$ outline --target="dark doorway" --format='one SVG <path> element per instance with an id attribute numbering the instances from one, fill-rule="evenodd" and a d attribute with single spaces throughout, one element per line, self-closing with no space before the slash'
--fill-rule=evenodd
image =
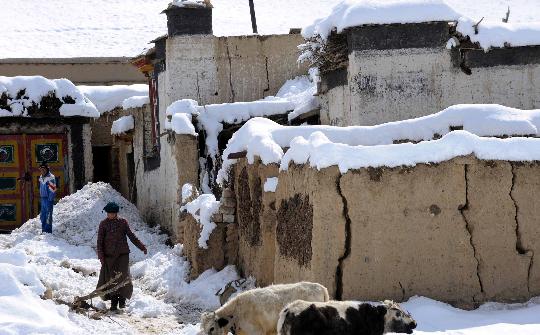
<path id="1" fill-rule="evenodd" d="M 135 180 L 136 176 L 136 170 L 134 160 L 134 155 L 133 150 L 132 148 L 131 152 L 126 154 L 128 178 L 129 199 L 132 203 L 136 203 L 137 199 L 136 198 L 137 194 L 136 189 L 136 184 Z"/>
<path id="2" fill-rule="evenodd" d="M 100 181 L 110 183 L 112 174 L 111 167 L 111 146 L 92 146 L 93 160 L 93 181 L 96 182 Z"/>

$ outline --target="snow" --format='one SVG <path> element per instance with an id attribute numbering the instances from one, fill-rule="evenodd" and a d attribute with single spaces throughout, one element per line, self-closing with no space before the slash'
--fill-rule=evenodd
<path id="1" fill-rule="evenodd" d="M 381 167 L 414 166 L 421 163 L 429 164 L 442 162 L 461 156 L 473 155 L 480 159 L 487 160 L 530 161 L 540 160 L 540 138 L 512 138 L 508 139 L 490 138 L 483 138 L 465 131 L 459 130 L 451 132 L 438 140 L 421 142 L 416 144 L 409 143 L 369 146 L 351 146 L 339 143 L 333 143 L 321 132 L 313 132 L 307 140 L 300 136 L 294 138 L 291 142 L 289 150 L 285 153 L 281 161 L 280 170 L 287 170 L 290 163 L 307 164 L 319 170 L 332 166 L 338 166 L 341 173 L 345 173 L 349 170 L 371 167 Z"/>
<path id="2" fill-rule="evenodd" d="M 264 188 L 264 192 L 275 192 L 277 187 L 278 181 L 278 177 L 270 177 L 266 179 L 266 180 L 263 187 Z"/>
<path id="3" fill-rule="evenodd" d="M 201 194 L 195 199 L 181 207 L 181 210 L 185 210 L 192 215 L 201 226 L 201 231 L 198 243 L 199 247 L 206 249 L 208 248 L 207 242 L 216 225 L 211 219 L 212 215 L 219 209 L 220 202 L 216 200 L 215 196 L 212 194 Z"/>
<path id="4" fill-rule="evenodd" d="M 333 7 L 330 15 L 316 20 L 310 25 L 303 28 L 302 35 L 306 38 L 314 37 L 318 35 L 324 40 L 329 36 L 331 31 L 336 28 L 339 34 L 345 29 L 350 27 L 371 24 L 414 23 L 436 21 L 455 21 L 461 16 L 443 0 L 372 0 L 343 0 Z"/>
<path id="5" fill-rule="evenodd" d="M 185 318 L 189 315 L 178 315 L 178 308 L 191 316 L 192 322 L 197 320 L 200 312 L 204 310 L 212 310 L 220 306 L 215 292 L 231 281 L 239 278 L 233 265 L 220 271 L 208 270 L 195 280 L 189 281 L 189 262 L 183 257 L 181 244 L 171 248 L 166 245 L 167 236 L 160 233 L 160 227 L 148 227 L 141 218 L 136 208 L 109 185 L 101 182 L 88 184 L 75 194 L 62 198 L 56 206 L 53 216 L 53 234 L 40 234 L 40 223 L 38 218 L 30 220 L 10 235 L 0 235 L 0 334 L 93 334 L 97 333 L 114 334 L 142 334 L 138 326 L 145 332 L 151 332 L 145 325 L 152 325 L 160 333 L 193 334 L 198 325 L 183 325 L 178 323 L 177 317 Z M 89 293 L 94 289 L 97 282 L 100 265 L 95 252 L 97 225 L 107 215 L 101 210 L 108 201 L 115 201 L 121 206 L 119 216 L 126 218 L 134 232 L 149 249 L 147 257 L 129 242 L 131 251 L 130 261 L 135 290 L 124 314 L 107 317 L 100 320 L 92 320 L 87 316 L 70 312 L 67 306 L 39 298 L 48 289 L 52 290 L 53 299 L 73 301 L 74 297 Z M 93 299 L 94 306 L 106 307 L 99 299 Z"/>
<path id="6" fill-rule="evenodd" d="M 56 79 L 50 80 L 41 76 L 24 76 L 10 77 L 0 76 L 0 96 L 6 96 L 8 105 L 11 110 L 3 109 L 0 104 L 0 117 L 21 116 L 28 117 L 27 108 L 35 104 L 39 105 L 43 97 L 51 95 L 59 99 L 64 102 L 59 111 L 61 116 L 74 116 L 97 117 L 99 116 L 95 106 L 83 96 L 81 92 L 72 82 L 67 79 Z M 75 101 L 69 105 L 65 99 L 70 98 Z"/>
<path id="7" fill-rule="evenodd" d="M 447 304 L 424 297 L 415 296 L 410 298 L 407 302 L 400 304 L 410 312 L 418 323 L 418 327 L 413 334 L 466 335 L 499 335 L 514 334 L 527 335 L 540 334 L 540 298 L 533 298 L 529 302 L 521 304 L 511 304 L 489 303 L 484 304 L 475 310 L 467 311 L 455 308 Z"/>
<path id="8" fill-rule="evenodd" d="M 461 17 L 458 21 L 456 29 L 463 35 L 469 36 L 472 42 L 477 42 L 486 52 L 491 48 L 496 47 L 500 48 L 509 46 L 514 47 L 534 45 L 540 45 L 540 22 L 535 22 L 519 23 L 510 21 L 506 24 L 500 20 L 495 21 L 483 20 L 478 27 L 478 34 L 475 35 L 474 26 L 482 18 L 473 19 L 465 17 Z"/>
<path id="9" fill-rule="evenodd" d="M 292 102 L 295 106 L 293 111 L 288 114 L 288 120 L 290 121 L 303 114 L 319 108 L 319 101 L 316 96 L 317 90 L 317 83 L 319 80 L 318 69 L 314 68 L 309 68 L 309 76 L 299 76 L 294 79 L 288 80 L 280 89 L 276 95 L 276 97 L 285 99 Z"/>
<path id="10" fill-rule="evenodd" d="M 171 3 L 173 6 L 182 7 L 206 7 L 206 5 L 203 0 L 173 0 L 173 2 Z"/>
<path id="11" fill-rule="evenodd" d="M 166 17 L 159 14 L 167 6 L 168 0 L 48 0 L 37 3 L 30 1 L 13 1 L 3 0 L 0 20 L 3 24 L 0 44 L 4 46 L 0 58 L 60 58 L 83 57 L 132 57 L 141 53 L 149 41 L 166 33 Z M 301 28 L 313 22 L 316 18 L 328 15 L 337 0 L 285 0 L 259 1 L 255 0 L 255 7 L 259 33 L 264 35 L 280 33 L 287 34 L 290 28 Z M 531 0 L 447 0 L 449 4 L 458 11 L 472 17 L 500 20 L 506 12 L 508 4 L 511 8 L 510 22 L 520 22 L 537 21 L 540 16 L 540 6 L 531 5 Z M 243 35 L 252 33 L 248 1 L 212 0 L 213 7 L 213 31 L 216 36 Z"/>
<path id="12" fill-rule="evenodd" d="M 77 86 L 90 101 L 92 101 L 97 108 L 100 114 L 105 113 L 119 107 L 122 107 L 125 100 L 131 97 L 148 95 L 148 85 L 144 84 L 135 84 L 131 85 L 123 85 L 101 86 L 84 86 L 86 85 Z"/>
<path id="13" fill-rule="evenodd" d="M 111 134 L 114 135 L 125 133 L 130 130 L 134 129 L 134 119 L 132 115 L 126 115 L 128 116 L 123 116 L 118 119 L 114 121 L 113 121 L 111 129 Z"/>
<path id="14" fill-rule="evenodd" d="M 539 134 L 540 124 L 540 110 L 521 110 L 494 104 L 463 104 L 450 107 L 438 113 L 414 119 L 392 122 L 374 126 L 358 126 L 344 127 L 322 126 L 302 126 L 292 127 L 282 126 L 268 119 L 258 118 L 251 119 L 233 135 L 223 154 L 224 159 L 222 167 L 218 174 L 218 182 L 226 181 L 228 168 L 237 160 L 225 158 L 232 153 L 246 151 L 248 161 L 253 164 L 255 157 L 259 157 L 264 164 L 281 162 L 284 154 L 283 148 L 292 146 L 291 141 L 297 137 L 308 139 L 314 132 L 319 132 L 334 144 L 343 144 L 347 146 L 370 146 L 391 144 L 395 141 L 407 140 L 412 141 L 428 141 L 434 138 L 449 133 L 452 127 L 459 128 L 478 136 L 500 136 L 504 135 L 517 136 L 535 136 Z M 318 145 L 320 136 L 313 138 L 311 145 Z M 310 147 L 297 138 L 295 144 L 301 146 Z M 334 152 L 329 155 L 338 155 Z"/>
<path id="15" fill-rule="evenodd" d="M 193 125 L 192 120 L 192 115 L 198 115 L 198 105 L 197 101 L 190 99 L 184 99 L 173 102 L 166 110 L 167 119 L 164 124 L 165 129 L 172 129 L 175 133 L 180 134 L 186 134 L 196 136 L 197 134 Z M 170 121 L 168 120 L 170 117 Z"/>
<path id="16" fill-rule="evenodd" d="M 130 97 L 126 99 L 122 102 L 122 108 L 124 109 L 137 108 L 142 107 L 150 102 L 149 97 L 147 94 L 146 95 L 134 96 Z"/>

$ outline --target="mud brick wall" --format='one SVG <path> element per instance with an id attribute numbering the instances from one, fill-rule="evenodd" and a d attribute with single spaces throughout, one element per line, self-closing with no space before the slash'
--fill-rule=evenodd
<path id="1" fill-rule="evenodd" d="M 237 220 L 238 258 L 236 262 L 241 273 L 245 276 L 254 276 L 257 280 L 257 285 L 265 286 L 274 283 L 274 271 L 276 219 L 275 192 L 264 192 L 264 184 L 267 178 L 278 176 L 278 166 L 274 164 L 266 166 L 257 161 L 253 164 L 248 164 L 244 159 L 234 167 L 233 187 L 237 201 Z"/>
<path id="2" fill-rule="evenodd" d="M 240 199 L 253 194 L 258 179 L 263 179 L 265 166 L 259 163 L 248 164 L 242 159 L 235 166 L 235 193 L 238 199 L 239 254 L 238 263 L 246 275 L 269 278 L 261 266 L 268 267 L 273 262 L 273 283 L 307 280 L 316 281 L 328 287 L 330 294 L 339 299 L 378 300 L 388 298 L 403 301 L 414 295 L 423 295 L 469 309 L 485 301 L 519 302 L 540 294 L 540 263 L 533 260 L 540 247 L 540 228 L 537 219 L 540 215 L 540 206 L 534 205 L 540 194 L 540 164 L 499 161 L 484 161 L 468 156 L 437 164 L 420 164 L 414 167 L 358 169 L 342 174 L 334 167 L 318 170 L 305 166 L 291 165 L 287 171 L 281 171 L 274 201 L 274 231 L 267 233 L 267 239 L 274 237 L 274 259 L 267 255 L 273 241 L 250 239 L 246 218 L 255 226 L 257 213 L 253 211 L 243 213 L 239 203 L 255 199 Z M 272 228 L 271 218 L 265 218 L 265 224 Z M 244 183 L 250 186 L 249 192 L 242 189 Z M 267 208 L 260 206 L 259 218 Z M 264 241 L 266 253 L 261 252 Z"/>
<path id="3" fill-rule="evenodd" d="M 199 246 L 198 242 L 202 228 L 192 215 L 186 212 L 180 214 L 179 227 L 182 227 L 183 245 L 183 253 L 191 263 L 190 278 L 195 279 L 202 273 L 207 270 L 213 268 L 219 271 L 224 268 L 226 264 L 236 264 L 238 257 L 238 241 L 235 220 L 236 203 L 233 192 L 228 189 L 224 189 L 220 202 L 220 207 L 211 219 L 216 225 L 207 242 L 208 248 L 204 249 Z"/>

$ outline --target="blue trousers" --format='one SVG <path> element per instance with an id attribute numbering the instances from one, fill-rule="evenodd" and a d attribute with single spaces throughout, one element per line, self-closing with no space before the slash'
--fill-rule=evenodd
<path id="1" fill-rule="evenodd" d="M 46 198 L 41 198 L 41 203 L 40 218 L 42 225 L 42 232 L 47 233 L 52 233 L 52 224 L 53 206 L 54 202 L 50 201 Z"/>

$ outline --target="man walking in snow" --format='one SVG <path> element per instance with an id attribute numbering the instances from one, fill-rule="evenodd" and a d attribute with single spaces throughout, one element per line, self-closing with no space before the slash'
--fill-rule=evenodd
<path id="1" fill-rule="evenodd" d="M 119 207 L 115 202 L 110 202 L 103 208 L 108 217 L 99 224 L 97 242 L 97 251 L 98 257 L 101 263 L 101 268 L 97 288 L 107 283 L 117 275 L 117 273 L 121 273 L 120 279 L 115 281 L 115 285 L 121 283 L 128 278 L 128 283 L 117 290 L 104 296 L 104 300 L 111 300 L 110 311 L 115 311 L 119 308 L 125 308 L 126 299 L 130 299 L 133 291 L 133 286 L 130 278 L 129 267 L 129 247 L 127 241 L 128 236 L 130 241 L 147 255 L 147 250 L 145 246 L 135 235 L 131 230 L 126 220 L 122 218 L 118 217 Z"/>
<path id="2" fill-rule="evenodd" d="M 40 210 L 40 218 L 42 225 L 42 233 L 52 233 L 52 218 L 54 201 L 56 193 L 56 181 L 55 176 L 51 173 L 49 168 L 46 162 L 43 162 L 39 167 L 41 174 L 39 178 L 39 186 L 41 207 Z"/>

